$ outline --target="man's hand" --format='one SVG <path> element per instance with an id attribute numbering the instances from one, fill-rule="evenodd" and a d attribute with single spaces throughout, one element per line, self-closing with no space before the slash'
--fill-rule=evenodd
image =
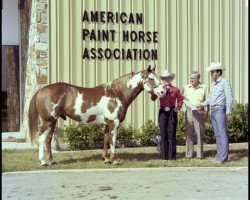
<path id="1" fill-rule="evenodd" d="M 231 118 L 231 115 L 230 114 L 226 114 L 227 122 L 229 122 Z"/>
<path id="2" fill-rule="evenodd" d="M 204 107 L 202 103 L 200 101 L 195 107 L 199 109 L 202 109 Z"/>
<path id="3" fill-rule="evenodd" d="M 174 110 L 174 112 L 178 113 L 179 109 L 179 107 L 175 107 Z"/>
<path id="4" fill-rule="evenodd" d="M 204 121 L 206 121 L 208 117 L 208 113 L 206 111 L 203 113 L 203 117 Z"/>

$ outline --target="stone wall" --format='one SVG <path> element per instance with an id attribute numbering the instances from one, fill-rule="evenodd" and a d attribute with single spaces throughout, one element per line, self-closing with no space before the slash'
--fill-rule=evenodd
<path id="1" fill-rule="evenodd" d="M 29 138 L 28 130 L 28 112 L 30 101 L 35 92 L 39 89 L 45 86 L 48 82 L 48 0 L 32 0 L 30 8 L 30 24 L 28 25 L 29 29 L 28 41 L 27 52 L 27 62 L 25 70 L 24 79 L 24 93 L 23 104 L 23 116 L 21 128 L 22 137 Z"/>

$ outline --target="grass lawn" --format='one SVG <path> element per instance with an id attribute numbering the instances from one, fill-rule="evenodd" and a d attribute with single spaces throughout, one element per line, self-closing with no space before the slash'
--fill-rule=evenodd
<path id="1" fill-rule="evenodd" d="M 177 160 L 167 161 L 160 159 L 156 147 L 127 148 L 122 148 L 116 149 L 116 158 L 120 160 L 121 165 L 105 164 L 101 158 L 102 152 L 100 149 L 96 150 L 72 151 L 60 151 L 53 153 L 54 158 L 57 162 L 57 165 L 54 165 L 45 167 L 41 167 L 38 158 L 38 149 L 32 150 L 2 150 L 2 172 L 26 171 L 35 170 L 43 170 L 66 169 L 78 169 L 101 168 L 130 168 L 153 167 L 224 167 L 248 167 L 248 143 L 236 143 L 234 144 L 230 144 L 229 158 L 230 162 L 221 165 L 221 164 L 216 163 L 214 158 L 216 151 L 216 145 L 204 145 L 204 151 L 205 159 L 200 160 L 196 158 L 190 159 L 185 158 L 185 146 L 177 146 Z"/>

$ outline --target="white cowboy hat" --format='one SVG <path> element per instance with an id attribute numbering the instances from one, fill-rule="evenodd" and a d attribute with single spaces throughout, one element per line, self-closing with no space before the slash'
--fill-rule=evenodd
<path id="1" fill-rule="evenodd" d="M 220 70 L 224 71 L 227 69 L 225 67 L 220 64 L 222 63 L 216 62 L 217 63 L 213 62 L 215 63 L 211 63 L 209 67 L 207 69 L 208 73 L 209 71 Z"/>
<path id="2" fill-rule="evenodd" d="M 172 79 L 173 81 L 175 77 L 175 74 L 171 73 L 170 74 L 168 70 L 163 70 L 163 71 L 160 77 L 161 78 L 171 77 Z"/>

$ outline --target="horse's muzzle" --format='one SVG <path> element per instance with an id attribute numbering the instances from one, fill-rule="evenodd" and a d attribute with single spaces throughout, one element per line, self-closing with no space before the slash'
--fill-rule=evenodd
<path id="1" fill-rule="evenodd" d="M 163 87 L 162 85 L 157 86 L 159 87 L 154 88 L 153 94 L 154 93 L 155 94 L 160 98 L 164 97 L 166 93 L 166 92 Z"/>

